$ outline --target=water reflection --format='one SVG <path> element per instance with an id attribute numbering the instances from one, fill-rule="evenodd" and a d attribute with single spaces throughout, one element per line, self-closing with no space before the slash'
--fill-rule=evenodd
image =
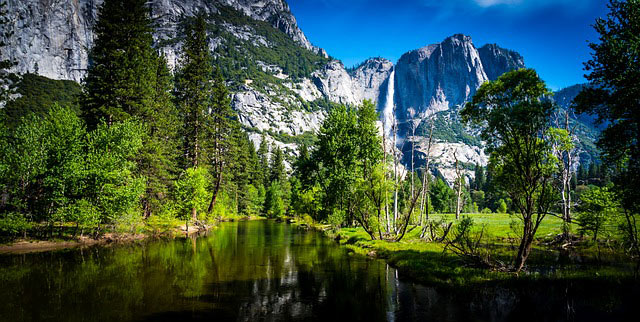
<path id="1" fill-rule="evenodd" d="M 267 321 L 300 320 L 403 321 L 408 320 L 457 321 L 464 320 L 489 321 L 623 320 L 635 307 L 638 291 L 629 285 L 599 292 L 599 285 L 542 285 L 536 288 L 516 286 L 508 288 L 494 286 L 463 290 L 443 290 L 413 284 L 399 279 L 398 272 L 381 261 L 365 259 L 348 255 L 345 249 L 317 233 L 295 229 L 288 225 L 268 221 L 256 222 L 226 223 L 208 235 L 198 238 L 152 241 L 148 243 L 0 257 L 0 321 L 113 321 L 212 320 Z"/>

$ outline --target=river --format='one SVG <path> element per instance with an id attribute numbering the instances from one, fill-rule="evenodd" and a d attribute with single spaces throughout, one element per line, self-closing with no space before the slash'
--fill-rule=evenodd
<path id="1" fill-rule="evenodd" d="M 497 321 L 626 320 L 626 313 L 636 300 L 615 296 L 616 292 L 585 295 L 582 287 L 569 285 L 546 285 L 536 290 L 489 286 L 465 290 L 449 290 L 418 285 L 400 278 L 398 272 L 383 261 L 355 256 L 318 232 L 299 229 L 287 224 L 270 221 L 223 223 L 205 236 L 162 240 L 30 254 L 0 256 L 0 321 L 315 321 L 405 321 L 418 320 L 441 321 Z"/>

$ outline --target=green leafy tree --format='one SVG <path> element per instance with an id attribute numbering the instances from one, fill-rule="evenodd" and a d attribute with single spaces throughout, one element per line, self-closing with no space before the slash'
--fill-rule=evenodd
<path id="1" fill-rule="evenodd" d="M 264 208 L 264 213 L 270 218 L 276 218 L 284 216 L 285 212 L 285 208 L 284 201 L 282 197 L 281 184 L 277 181 L 273 181 L 269 187 L 266 191 L 266 194 Z"/>
<path id="2" fill-rule="evenodd" d="M 206 167 L 200 167 L 198 168 L 189 168 L 185 170 L 175 182 L 175 196 L 177 201 L 180 206 L 179 218 L 187 221 L 190 219 L 196 219 L 191 216 L 193 208 L 198 212 L 203 212 L 206 208 L 209 197 L 209 193 L 207 189 L 209 184 L 209 174 Z"/>
<path id="3" fill-rule="evenodd" d="M 614 218 L 618 212 L 619 204 L 615 195 L 608 187 L 595 187 L 580 195 L 579 212 L 578 218 L 579 232 L 582 234 L 589 232 L 593 234 L 593 241 L 597 240 L 598 234 L 603 228 L 607 221 L 608 221 Z"/>
<path id="4" fill-rule="evenodd" d="M 369 182 L 369 192 L 366 199 L 381 207 L 383 197 L 376 188 L 377 184 L 373 181 L 375 169 L 382 160 L 383 154 L 381 140 L 376 127 L 377 113 L 373 104 L 365 100 L 359 108 L 349 108 L 342 106 L 332 109 L 321 127 L 316 148 L 313 152 L 311 158 L 315 163 L 312 167 L 319 185 L 324 189 L 323 208 L 325 218 L 333 212 L 343 214 L 350 219 L 357 219 L 362 225 L 372 216 L 378 212 L 368 213 L 358 212 L 357 204 L 354 193 L 359 180 L 365 180 Z M 370 235 L 374 236 L 373 231 L 369 230 Z"/>
<path id="5" fill-rule="evenodd" d="M 40 221 L 51 221 L 58 208 L 68 205 L 76 195 L 80 195 L 83 189 L 84 161 L 84 141 L 86 133 L 82 120 L 70 109 L 55 106 L 44 117 L 30 116 L 18 127 L 5 143 L 3 158 L 4 171 L 3 180 L 6 190 L 9 194 L 11 207 L 19 212 L 33 216 L 33 220 Z"/>
<path id="6" fill-rule="evenodd" d="M 433 210 L 437 213 L 448 213 L 452 212 L 451 204 L 455 198 L 455 192 L 439 177 L 436 181 L 431 184 L 429 194 L 430 192 L 430 199 Z"/>
<path id="7" fill-rule="evenodd" d="M 143 144 L 145 130 L 144 126 L 135 121 L 131 120 L 109 125 L 105 123 L 101 124 L 87 135 L 87 149 L 85 159 L 85 179 L 86 185 L 83 191 L 83 197 L 90 201 L 97 209 L 100 214 L 100 223 L 109 224 L 125 214 L 139 211 L 140 200 L 144 193 L 146 179 L 137 175 L 137 165 L 135 161 Z"/>
<path id="8" fill-rule="evenodd" d="M 595 113 L 600 121 L 606 121 L 608 125 L 599 138 L 598 145 L 602 152 L 602 157 L 609 166 L 616 168 L 614 180 L 616 189 L 621 197 L 621 204 L 625 215 L 623 232 L 629 242 L 628 248 L 633 256 L 640 258 L 640 241 L 637 228 L 637 217 L 640 212 L 640 122 L 638 116 L 640 89 L 640 65 L 636 62 L 640 61 L 640 1 L 634 0 L 623 1 L 619 0 L 609 0 L 609 12 L 606 17 L 597 19 L 593 27 L 599 35 L 598 42 L 590 43 L 592 58 L 585 63 L 586 77 L 590 84 L 574 100 L 577 112 Z"/>
<path id="9" fill-rule="evenodd" d="M 519 271 L 523 268 L 527 259 L 538 228 L 553 202 L 552 176 L 557 170 L 557 159 L 553 156 L 550 144 L 545 140 L 552 114 L 555 109 L 553 104 L 548 98 L 550 92 L 534 70 L 530 69 L 520 69 L 503 74 L 496 81 L 485 83 L 478 89 L 471 102 L 467 103 L 461 113 L 464 121 L 470 122 L 482 128 L 482 138 L 487 141 L 487 146 L 490 153 L 490 163 L 496 184 L 507 192 L 515 207 L 519 210 L 523 226 L 519 248 L 514 263 L 514 270 Z"/>

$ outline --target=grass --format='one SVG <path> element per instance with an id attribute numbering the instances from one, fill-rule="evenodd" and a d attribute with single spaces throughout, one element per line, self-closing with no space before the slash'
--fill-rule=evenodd
<path id="1" fill-rule="evenodd" d="M 385 259 L 391 265 L 398 269 L 400 273 L 416 281 L 430 285 L 449 286 L 467 286 L 481 284 L 490 284 L 550 281 L 577 281 L 581 280 L 619 283 L 628 280 L 635 280 L 631 262 L 627 256 L 614 247 L 606 247 L 585 240 L 568 249 L 562 249 L 555 245 L 546 244 L 561 232 L 562 219 L 548 215 L 543 221 L 536 236 L 536 240 L 527 263 L 527 270 L 518 274 L 475 267 L 471 266 L 460 257 L 450 252 L 444 252 L 444 243 L 426 242 L 419 238 L 420 229 L 412 229 L 401 242 L 372 240 L 362 228 L 344 228 L 328 232 L 329 236 L 337 240 L 355 254 Z M 484 225 L 486 240 L 482 246 L 491 253 L 491 258 L 509 264 L 515 256 L 519 242 L 516 234 L 512 228 L 512 222 L 518 218 L 507 214 L 470 214 L 477 230 Z M 454 215 L 433 215 L 432 219 L 444 218 L 454 222 Z M 571 232 L 578 227 L 574 223 Z"/>

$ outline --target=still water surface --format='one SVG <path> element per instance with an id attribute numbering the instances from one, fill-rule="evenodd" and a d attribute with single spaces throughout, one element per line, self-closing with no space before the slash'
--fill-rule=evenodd
<path id="1" fill-rule="evenodd" d="M 464 290 L 446 290 L 417 285 L 398 277 L 398 273 L 384 262 L 349 255 L 346 250 L 317 232 L 298 229 L 286 224 L 269 221 L 225 223 L 207 235 L 196 238 L 152 241 L 136 244 L 68 250 L 35 254 L 0 256 L 0 321 L 323 321 L 499 321 L 626 320 L 631 306 L 636 305 L 638 291 L 585 294 L 585 286 L 563 285 L 544 285 L 535 290 L 528 287 L 486 287 Z"/>

